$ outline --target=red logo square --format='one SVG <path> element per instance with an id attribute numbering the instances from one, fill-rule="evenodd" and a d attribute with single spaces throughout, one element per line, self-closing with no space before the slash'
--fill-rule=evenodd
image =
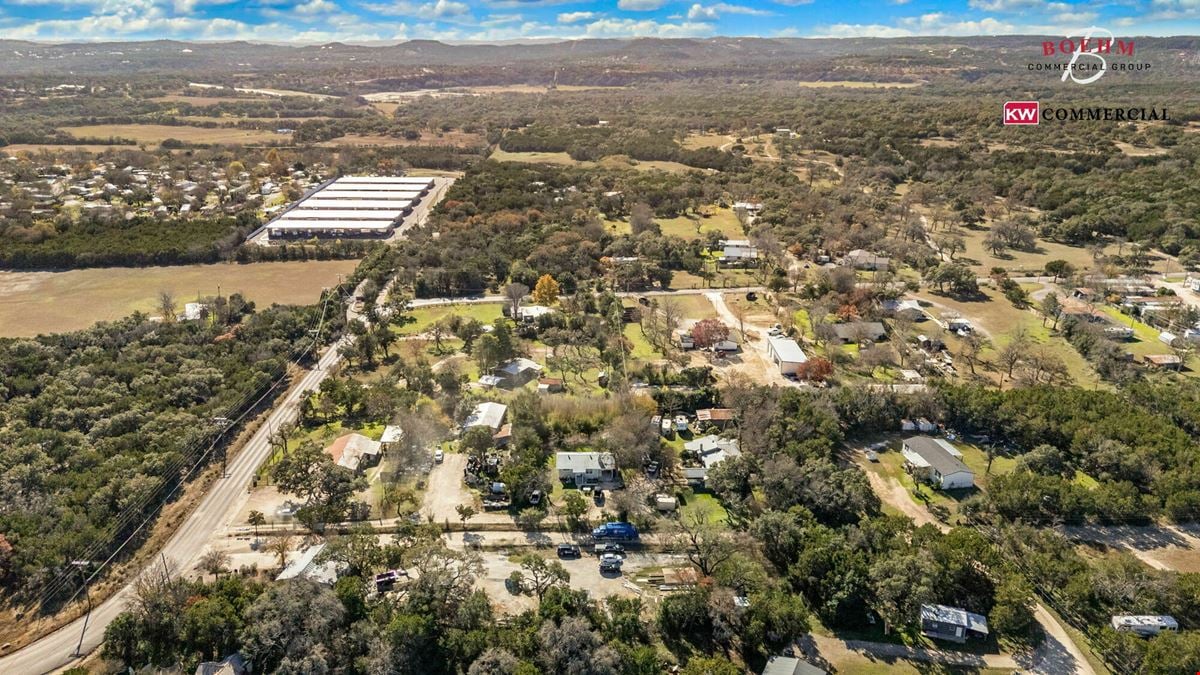
<path id="1" fill-rule="evenodd" d="M 1009 101 L 1004 104 L 1003 111 L 1003 123 L 1006 125 L 1038 125 L 1040 116 L 1040 104 L 1036 101 Z"/>

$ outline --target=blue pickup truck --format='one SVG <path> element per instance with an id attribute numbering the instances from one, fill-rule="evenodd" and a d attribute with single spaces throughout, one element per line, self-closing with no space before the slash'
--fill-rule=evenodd
<path id="1" fill-rule="evenodd" d="M 630 523 L 618 522 L 609 522 L 594 528 L 592 534 L 594 539 L 627 540 L 634 540 L 638 539 L 638 531 L 636 527 Z"/>

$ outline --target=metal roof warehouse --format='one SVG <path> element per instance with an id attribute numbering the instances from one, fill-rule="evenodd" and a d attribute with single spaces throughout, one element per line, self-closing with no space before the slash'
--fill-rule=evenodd
<path id="1" fill-rule="evenodd" d="M 339 178 L 326 183 L 285 210 L 266 226 L 269 239 L 321 237 L 388 237 L 404 217 L 410 213 L 424 195 L 434 184 L 434 178 L 409 176 L 352 176 Z"/>

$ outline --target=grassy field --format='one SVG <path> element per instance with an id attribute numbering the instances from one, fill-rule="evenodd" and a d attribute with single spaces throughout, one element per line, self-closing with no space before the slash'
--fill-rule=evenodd
<path id="1" fill-rule="evenodd" d="M 179 304 L 193 300 L 198 295 L 215 295 L 219 284 L 222 295 L 239 292 L 260 305 L 311 303 L 317 301 L 322 288 L 336 285 L 339 275 L 350 275 L 358 263 L 354 260 L 340 261 L 277 262 L 240 265 L 226 264 L 139 268 L 103 268 L 55 272 L 0 272 L 0 337 L 32 336 L 42 333 L 61 332 L 85 328 L 98 321 L 118 319 L 135 311 L 155 312 L 159 292 L 164 290 L 172 292 Z"/>
<path id="2" fill-rule="evenodd" d="M 1081 387 L 1090 388 L 1105 388 L 1106 386 L 1085 359 L 1062 338 L 1051 334 L 1049 330 L 1034 313 L 1016 308 L 994 288 L 982 287 L 988 301 L 963 302 L 945 296 L 935 295 L 926 290 L 914 295 L 923 301 L 935 304 L 930 310 L 934 317 L 939 317 L 947 310 L 952 310 L 971 321 L 991 336 L 992 349 L 984 350 L 983 357 L 991 361 L 995 356 L 995 350 L 1001 349 L 1009 342 L 1016 331 L 1022 329 L 1035 344 L 1046 349 L 1063 360 L 1073 381 Z M 951 336 L 946 336 L 947 346 L 957 354 L 958 340 Z M 937 326 L 930 326 L 927 330 L 937 331 Z M 977 368 L 977 373 L 983 374 L 985 369 Z M 988 373 L 997 379 L 999 375 Z"/>
<path id="3" fill-rule="evenodd" d="M 573 159 L 565 152 L 509 152 L 496 147 L 489 158 L 496 161 L 504 161 L 547 164 L 588 168 L 627 169 L 645 171 L 655 170 L 673 173 L 699 170 L 680 163 L 665 161 L 643 161 L 635 160 L 623 155 L 615 155 L 604 157 L 597 161 L 581 161 Z"/>
<path id="4" fill-rule="evenodd" d="M 474 318 L 485 324 L 491 324 L 501 316 L 502 307 L 501 303 L 466 303 L 453 305 L 442 305 L 427 307 L 419 307 L 411 311 L 410 315 L 415 321 L 396 328 L 398 333 L 410 335 L 424 332 L 434 323 L 445 317 L 456 315 L 466 318 Z"/>
<path id="5" fill-rule="evenodd" d="M 718 232 L 723 236 L 729 238 L 742 238 L 746 236 L 741 223 L 732 209 L 712 206 L 703 209 L 700 216 L 690 215 L 667 219 L 656 219 L 664 235 L 671 235 L 690 240 L 702 238 L 709 232 Z"/>
<path id="6" fill-rule="evenodd" d="M 212 128 L 147 124 L 103 124 L 73 127 L 66 127 L 61 130 L 77 138 L 90 139 L 126 138 L 139 143 L 156 144 L 170 138 L 188 143 L 205 144 L 260 144 L 272 142 L 290 142 L 290 136 L 276 133 L 272 131 L 229 128 Z"/>
<path id="7" fill-rule="evenodd" d="M 124 150 L 136 149 L 136 147 L 128 145 L 86 144 L 69 145 L 51 144 L 13 144 L 0 148 L 0 152 L 15 156 L 26 152 L 31 153 L 46 152 L 55 153 L 76 152 L 99 153 L 111 150 Z"/>
<path id="8" fill-rule="evenodd" d="M 689 134 L 682 142 L 683 147 L 687 149 L 718 148 L 723 145 L 734 142 L 736 140 L 734 136 L 717 134 Z"/>
<path id="9" fill-rule="evenodd" d="M 1171 347 L 1162 342 L 1158 338 L 1160 331 L 1128 315 L 1122 313 L 1115 307 L 1104 305 L 1097 308 L 1101 312 L 1110 318 L 1115 324 L 1134 328 L 1134 339 L 1117 343 L 1123 350 L 1133 354 L 1137 359 L 1147 355 L 1168 355 L 1174 353 Z M 1200 376 L 1200 356 L 1193 354 L 1185 357 L 1183 374 L 1193 376 Z"/>

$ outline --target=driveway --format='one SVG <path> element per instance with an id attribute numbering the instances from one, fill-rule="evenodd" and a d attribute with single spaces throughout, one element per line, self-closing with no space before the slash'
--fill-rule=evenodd
<path id="1" fill-rule="evenodd" d="M 741 350 L 735 358 L 741 361 L 735 364 L 756 382 L 784 386 L 797 386 L 797 383 L 785 378 L 769 356 L 766 338 L 768 328 L 746 321 Z M 739 321 L 727 305 L 722 292 L 708 292 L 704 294 L 715 308 L 720 319 L 735 331 L 739 326 Z"/>

